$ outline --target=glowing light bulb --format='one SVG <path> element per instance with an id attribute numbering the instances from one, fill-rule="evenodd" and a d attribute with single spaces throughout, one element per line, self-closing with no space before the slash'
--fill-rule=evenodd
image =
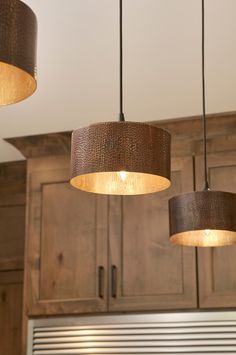
<path id="1" fill-rule="evenodd" d="M 127 176 L 127 172 L 125 171 L 122 171 L 118 172 L 118 173 L 122 181 L 125 182 Z"/>
<path id="2" fill-rule="evenodd" d="M 204 230 L 206 236 L 209 236 L 211 232 L 209 229 L 205 229 L 207 230 Z"/>

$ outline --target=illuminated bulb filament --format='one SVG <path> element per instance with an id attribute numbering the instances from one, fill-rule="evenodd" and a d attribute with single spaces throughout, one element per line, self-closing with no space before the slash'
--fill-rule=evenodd
<path id="1" fill-rule="evenodd" d="M 204 231 L 206 236 L 209 236 L 211 231 L 208 229 L 207 229 Z"/>
<path id="2" fill-rule="evenodd" d="M 127 172 L 123 171 L 122 171 L 118 172 L 118 173 L 122 181 L 125 182 L 127 176 Z"/>

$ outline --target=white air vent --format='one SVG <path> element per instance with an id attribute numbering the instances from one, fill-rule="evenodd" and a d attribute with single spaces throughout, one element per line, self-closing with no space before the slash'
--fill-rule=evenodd
<path id="1" fill-rule="evenodd" d="M 201 313 L 187 313 L 131 315 L 123 315 L 88 317 L 81 317 L 33 320 L 30 321 L 29 330 L 29 338 L 28 355 L 41 355 L 100 354 L 118 355 L 119 354 L 135 355 L 144 354 L 225 354 L 227 353 L 236 354 L 236 312 L 203 312 Z"/>

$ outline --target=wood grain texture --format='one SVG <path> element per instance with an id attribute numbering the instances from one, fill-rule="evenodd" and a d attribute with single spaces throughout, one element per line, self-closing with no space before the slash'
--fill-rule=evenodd
<path id="1" fill-rule="evenodd" d="M 53 133 L 38 135 L 22 137 L 9 138 L 3 139 L 18 149 L 23 155 L 26 159 L 32 158 L 48 156 L 69 155 L 71 147 L 71 131 L 69 132 L 65 132 Z"/>
<path id="2" fill-rule="evenodd" d="M 5 355 L 20 355 L 21 351 L 22 337 L 21 339 L 22 331 L 22 317 L 23 295 L 23 277 L 22 272 L 9 271 L 10 272 L 0 272 L 0 353 Z"/>
<path id="3" fill-rule="evenodd" d="M 26 188 L 26 162 L 13 162 L 0 164 L 0 271 L 7 270 L 23 269 L 25 229 L 25 210 Z"/>
<path id="4" fill-rule="evenodd" d="M 24 269 L 24 251 L 25 231 L 26 187 L 26 161 L 17 161 L 19 162 L 0 163 L 0 353 L 12 355 L 18 355 L 21 353 L 22 337 L 23 290 L 23 271 L 15 271 Z"/>
<path id="5" fill-rule="evenodd" d="M 170 132 L 172 136 L 172 157 L 184 156 L 194 154 L 200 154 L 202 151 L 202 116 L 194 116 L 190 117 L 172 119 L 156 121 L 151 123 Z M 60 132 L 54 133 L 24 137 L 6 138 L 5 140 L 16 148 L 27 158 L 70 154 L 71 140 L 71 132 Z M 207 140 L 208 144 L 208 151 L 214 153 L 212 152 L 235 150 L 236 142 L 236 112 L 224 112 L 226 113 L 211 114 L 207 115 L 207 120 L 208 136 Z"/>
<path id="6" fill-rule="evenodd" d="M 109 219 L 110 223 L 109 231 L 110 245 L 110 271 L 113 264 L 117 269 L 117 295 L 113 298 L 110 290 L 109 305 L 109 311 L 135 311 L 169 309 L 180 309 L 195 308 L 197 304 L 195 256 L 195 249 L 169 245 L 168 216 L 168 199 L 178 193 L 190 191 L 193 187 L 192 158 L 178 159 L 172 161 L 172 187 L 166 191 L 151 195 L 130 197 L 110 197 Z M 110 273 L 110 281 L 112 276 Z"/>
<path id="7" fill-rule="evenodd" d="M 6 270 L 23 269 L 24 265 L 24 250 L 25 228 L 25 205 L 20 205 L 18 206 L 0 206 L 0 270 Z"/>
<path id="8" fill-rule="evenodd" d="M 81 193 L 73 190 L 67 182 L 57 183 L 52 183 L 42 185 L 42 216 L 41 251 L 40 295 L 41 299 L 49 300 L 93 298 L 96 293 L 96 221 L 97 209 L 96 200 L 93 195 Z"/>
<path id="9" fill-rule="evenodd" d="M 230 247 L 198 249 L 198 256 L 199 287 L 200 303 L 200 308 L 219 308 L 236 307 L 236 277 L 235 273 L 236 265 L 236 260 L 235 256 L 236 252 L 236 246 L 230 246 Z M 209 171 L 210 185 L 212 189 L 217 190 L 232 192 L 236 193 L 236 155 L 235 151 L 230 153 L 221 153 L 209 155 Z M 199 156 L 196 161 L 197 165 L 197 186 L 200 190 L 203 185 L 202 176 L 203 178 L 203 166 L 202 157 Z"/>
<path id="10" fill-rule="evenodd" d="M 0 206 L 18 205 L 22 205 L 26 203 L 26 161 L 19 161 L 15 162 L 1 163 L 0 166 Z"/>
<path id="11" fill-rule="evenodd" d="M 25 311 L 27 315 L 44 315 L 80 313 L 105 311 L 107 307 L 107 279 L 107 197 L 84 193 L 70 187 L 68 182 L 69 174 L 69 157 L 60 157 L 30 161 L 28 170 L 29 182 L 28 192 L 27 235 L 25 297 L 26 307 Z M 104 286 L 104 298 L 99 297 L 99 266 L 103 266 L 105 271 Z"/>

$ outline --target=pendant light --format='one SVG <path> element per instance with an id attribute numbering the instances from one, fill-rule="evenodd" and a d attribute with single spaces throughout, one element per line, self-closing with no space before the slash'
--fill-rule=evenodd
<path id="1" fill-rule="evenodd" d="M 1 0 L 0 3 L 0 105 L 4 105 L 13 104 L 29 97 L 36 89 L 35 67 L 36 65 L 36 48 L 37 26 L 37 20 L 35 15 L 31 9 L 26 4 L 19 0 Z"/>
<path id="2" fill-rule="evenodd" d="M 188 193 L 173 197 L 169 202 L 170 239 L 172 243 L 186 246 L 205 247 L 215 247 L 229 245 L 236 243 L 236 194 L 227 192 L 213 191 L 209 189 L 208 177 L 207 156 L 206 129 L 205 98 L 205 45 L 204 40 L 205 33 L 204 4 L 204 0 L 202 0 L 202 83 L 203 105 L 203 118 L 204 164 L 205 186 L 204 191 L 200 191 Z"/>
<path id="3" fill-rule="evenodd" d="M 126 122 L 123 110 L 123 21 L 122 0 L 119 0 L 120 50 L 120 113 L 118 122 L 103 122 L 75 130 L 72 135 L 71 164 L 71 185 L 79 189 L 89 192 L 114 195 L 130 195 L 145 194 L 164 190 L 170 186 L 170 134 L 166 131 L 153 125 L 139 122 Z"/>

